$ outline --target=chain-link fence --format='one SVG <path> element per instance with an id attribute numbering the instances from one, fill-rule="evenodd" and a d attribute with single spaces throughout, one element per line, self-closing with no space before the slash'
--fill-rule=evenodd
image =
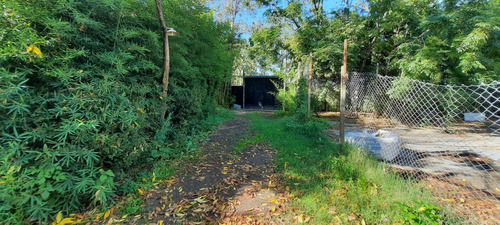
<path id="1" fill-rule="evenodd" d="M 363 146 L 388 165 L 394 168 L 404 177 L 412 181 L 422 182 L 431 188 L 437 199 L 467 220 L 463 223 L 500 224 L 500 82 L 477 85 L 437 85 L 399 77 L 386 77 L 378 75 L 359 73 L 350 73 L 347 83 L 346 115 L 346 140 Z"/>

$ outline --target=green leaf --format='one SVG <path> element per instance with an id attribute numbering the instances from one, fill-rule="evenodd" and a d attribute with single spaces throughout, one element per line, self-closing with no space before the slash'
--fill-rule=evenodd
<path id="1" fill-rule="evenodd" d="M 106 173 L 108 176 L 114 177 L 115 175 L 111 170 L 107 170 Z"/>
<path id="2" fill-rule="evenodd" d="M 99 179 L 101 182 L 105 182 L 108 178 L 109 177 L 105 174 L 101 175 Z"/>
<path id="3" fill-rule="evenodd" d="M 46 190 L 45 189 L 42 193 L 42 199 L 45 200 L 50 196 L 50 192 Z"/>

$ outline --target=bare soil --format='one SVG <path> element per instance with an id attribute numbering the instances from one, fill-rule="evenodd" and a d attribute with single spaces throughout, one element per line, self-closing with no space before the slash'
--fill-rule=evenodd
<path id="1" fill-rule="evenodd" d="M 144 194 L 146 203 L 145 212 L 141 219 L 133 222 L 137 224 L 157 224 L 161 222 L 167 224 L 284 224 L 276 215 L 285 211 L 282 203 L 286 200 L 284 196 L 278 189 L 273 168 L 274 151 L 265 143 L 257 143 L 243 148 L 241 153 L 236 153 L 234 149 L 237 142 L 250 137 L 254 134 L 248 126 L 251 120 L 240 113 L 237 117 L 224 123 L 213 133 L 209 137 L 209 141 L 199 144 L 200 156 L 184 165 L 185 170 L 164 184 Z"/>

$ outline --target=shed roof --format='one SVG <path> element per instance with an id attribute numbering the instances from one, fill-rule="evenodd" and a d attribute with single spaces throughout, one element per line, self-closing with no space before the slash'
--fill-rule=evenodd
<path id="1" fill-rule="evenodd" d="M 263 78 L 274 79 L 278 79 L 281 77 L 277 76 L 243 76 L 244 79 L 251 78 Z"/>

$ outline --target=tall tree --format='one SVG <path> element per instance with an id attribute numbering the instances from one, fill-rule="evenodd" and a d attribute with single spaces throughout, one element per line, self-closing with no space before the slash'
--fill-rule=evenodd
<path id="1" fill-rule="evenodd" d="M 158 18 L 161 26 L 163 30 L 164 48 L 164 56 L 163 69 L 162 86 L 163 84 L 162 91 L 162 100 L 163 100 L 161 112 L 160 116 L 163 120 L 165 118 L 166 110 L 167 112 L 166 105 L 167 96 L 168 88 L 168 83 L 170 67 L 170 58 L 169 47 L 168 38 L 169 28 L 166 26 L 165 21 L 163 16 L 163 12 L 161 4 L 161 0 L 155 0 L 156 4 L 156 8 L 158 13 Z"/>

